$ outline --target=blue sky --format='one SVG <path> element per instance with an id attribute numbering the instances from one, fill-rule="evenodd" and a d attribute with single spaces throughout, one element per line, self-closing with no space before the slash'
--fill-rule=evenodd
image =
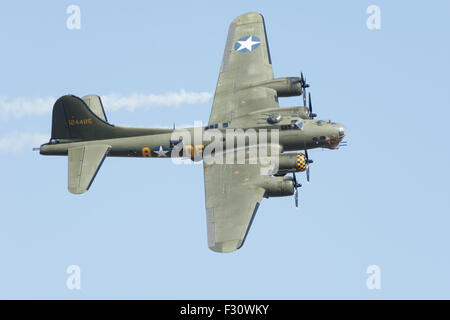
<path id="1" fill-rule="evenodd" d="M 389 299 L 396 298 L 450 298 L 449 168 L 449 102 L 450 46 L 448 39 L 450 4 L 441 0 L 422 3 L 403 1 L 282 1 L 170 2 L 154 1 L 75 1 L 3 2 L 0 6 L 0 153 L 1 200 L 0 221 L 0 298 L 48 298 L 71 299 L 113 298 L 266 298 L 270 299 L 331 298 Z M 67 158 L 42 156 L 30 150 L 50 137 L 51 107 L 44 102 L 68 93 L 130 96 L 137 94 L 167 98 L 168 93 L 214 93 L 229 23 L 237 16 L 248 11 L 260 11 L 265 18 L 275 76 L 297 76 L 302 70 L 310 83 L 315 112 L 322 118 L 342 122 L 348 127 L 348 147 L 335 151 L 313 149 L 312 183 L 301 189 L 300 210 L 296 211 L 293 198 L 264 199 L 242 250 L 229 254 L 216 254 L 207 248 L 202 165 L 175 165 L 168 159 L 106 159 L 89 192 L 79 197 L 67 192 Z M 157 103 L 133 109 L 105 107 L 110 123 L 135 126 L 171 126 L 173 122 L 182 125 L 208 120 L 212 100 L 195 100 L 190 103 Z M 381 30 L 366 29 L 366 8 L 373 3 L 381 8 Z M 66 267 L 77 264 L 81 269 L 81 290 L 66 289 Z M 66 8 L 73 3 L 81 8 L 81 30 L 68 30 Z M 375 264 L 381 268 L 381 290 L 366 289 L 367 267 Z M 282 106 L 300 105 L 300 98 L 280 99 Z"/>

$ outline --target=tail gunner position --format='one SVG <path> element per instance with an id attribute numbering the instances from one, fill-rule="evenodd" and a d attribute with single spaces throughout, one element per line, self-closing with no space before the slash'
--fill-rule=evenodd
<path id="1" fill-rule="evenodd" d="M 315 120 L 316 116 L 312 111 L 311 96 L 306 107 L 306 90 L 309 86 L 303 77 L 274 78 L 263 16 L 257 13 L 247 13 L 236 18 L 230 26 L 208 126 L 200 129 L 203 134 L 209 130 L 225 131 L 230 129 L 279 130 L 278 150 L 279 154 L 278 171 L 270 175 L 261 175 L 261 165 L 257 163 L 250 164 L 204 163 L 204 173 L 208 242 L 209 248 L 218 252 L 230 252 L 240 248 L 244 242 L 254 216 L 263 197 L 295 196 L 295 201 L 298 206 L 298 195 L 297 188 L 301 186 L 297 181 L 295 173 L 306 171 L 308 182 L 310 161 L 307 149 L 320 148 L 337 149 L 346 133 L 345 127 L 337 122 Z M 174 156 L 174 148 L 181 148 L 175 156 L 193 158 L 201 155 L 207 144 L 196 145 L 173 139 L 174 130 L 161 128 L 124 128 L 108 123 L 100 97 L 91 95 L 79 98 L 69 94 L 58 99 L 53 108 L 52 132 L 50 142 L 40 146 L 40 155 L 68 155 L 68 188 L 71 193 L 80 194 L 87 191 L 106 156 L 164 158 Z M 303 95 L 303 106 L 279 108 L 278 98 Z M 256 145 L 245 144 L 245 150 L 259 146 L 259 139 Z M 223 153 L 240 153 L 236 147 Z M 187 128 L 187 132 L 194 134 L 194 128 Z"/>

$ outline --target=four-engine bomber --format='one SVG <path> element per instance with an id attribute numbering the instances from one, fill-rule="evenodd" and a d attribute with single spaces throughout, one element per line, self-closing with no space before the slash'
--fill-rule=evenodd
<path id="1" fill-rule="evenodd" d="M 345 126 L 331 121 L 317 120 L 312 110 L 311 96 L 306 94 L 307 84 L 304 76 L 274 79 L 264 20 L 259 13 L 248 13 L 235 18 L 230 25 L 208 126 L 182 129 L 148 128 L 128 128 L 111 125 L 108 121 L 100 97 L 91 95 L 79 98 L 70 94 L 59 98 L 53 108 L 51 141 L 40 146 L 40 154 L 45 155 L 62 155 L 68 157 L 68 188 L 71 193 L 82 194 L 89 189 L 105 157 L 187 158 L 197 162 L 203 160 L 206 206 L 206 219 L 209 249 L 219 252 L 230 252 L 240 248 L 245 241 L 248 231 L 262 198 L 290 196 L 295 194 L 295 202 L 298 207 L 298 189 L 301 185 L 296 178 L 295 172 L 306 172 L 306 178 L 309 182 L 311 160 L 308 155 L 308 149 L 320 148 L 337 149 L 346 133 Z M 280 108 L 278 98 L 287 97 L 303 95 L 303 106 Z"/>

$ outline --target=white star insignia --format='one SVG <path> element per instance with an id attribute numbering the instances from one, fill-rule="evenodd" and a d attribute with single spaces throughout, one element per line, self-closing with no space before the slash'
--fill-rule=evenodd
<path id="1" fill-rule="evenodd" d="M 163 150 L 163 147 L 161 146 L 159 146 L 159 150 L 155 151 L 152 151 L 156 154 L 157 154 L 158 157 L 167 157 L 167 155 L 166 154 L 170 151 L 166 150 Z"/>
<path id="2" fill-rule="evenodd" d="M 250 36 L 244 41 L 236 41 L 238 42 L 240 46 L 236 51 L 240 51 L 244 49 L 247 49 L 248 51 L 252 51 L 252 49 L 253 45 L 260 44 L 260 41 L 255 41 L 251 40 L 254 38 L 251 36 Z"/>

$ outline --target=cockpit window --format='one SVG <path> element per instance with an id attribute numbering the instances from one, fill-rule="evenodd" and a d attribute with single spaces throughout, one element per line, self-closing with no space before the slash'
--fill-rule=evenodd
<path id="1" fill-rule="evenodd" d="M 211 129 L 218 128 L 218 124 L 212 124 L 210 125 L 205 127 L 205 130 Z"/>
<path id="2" fill-rule="evenodd" d="M 305 124 L 305 122 L 300 120 L 297 120 L 293 121 L 293 123 L 296 127 L 297 128 L 301 130 L 302 130 Z"/>
<path id="3" fill-rule="evenodd" d="M 289 124 L 291 125 L 283 125 L 281 126 L 281 130 L 286 130 L 299 129 L 293 124 Z"/>
<path id="4" fill-rule="evenodd" d="M 317 123 L 317 125 L 323 125 L 324 121 L 322 120 L 318 120 Z"/>

